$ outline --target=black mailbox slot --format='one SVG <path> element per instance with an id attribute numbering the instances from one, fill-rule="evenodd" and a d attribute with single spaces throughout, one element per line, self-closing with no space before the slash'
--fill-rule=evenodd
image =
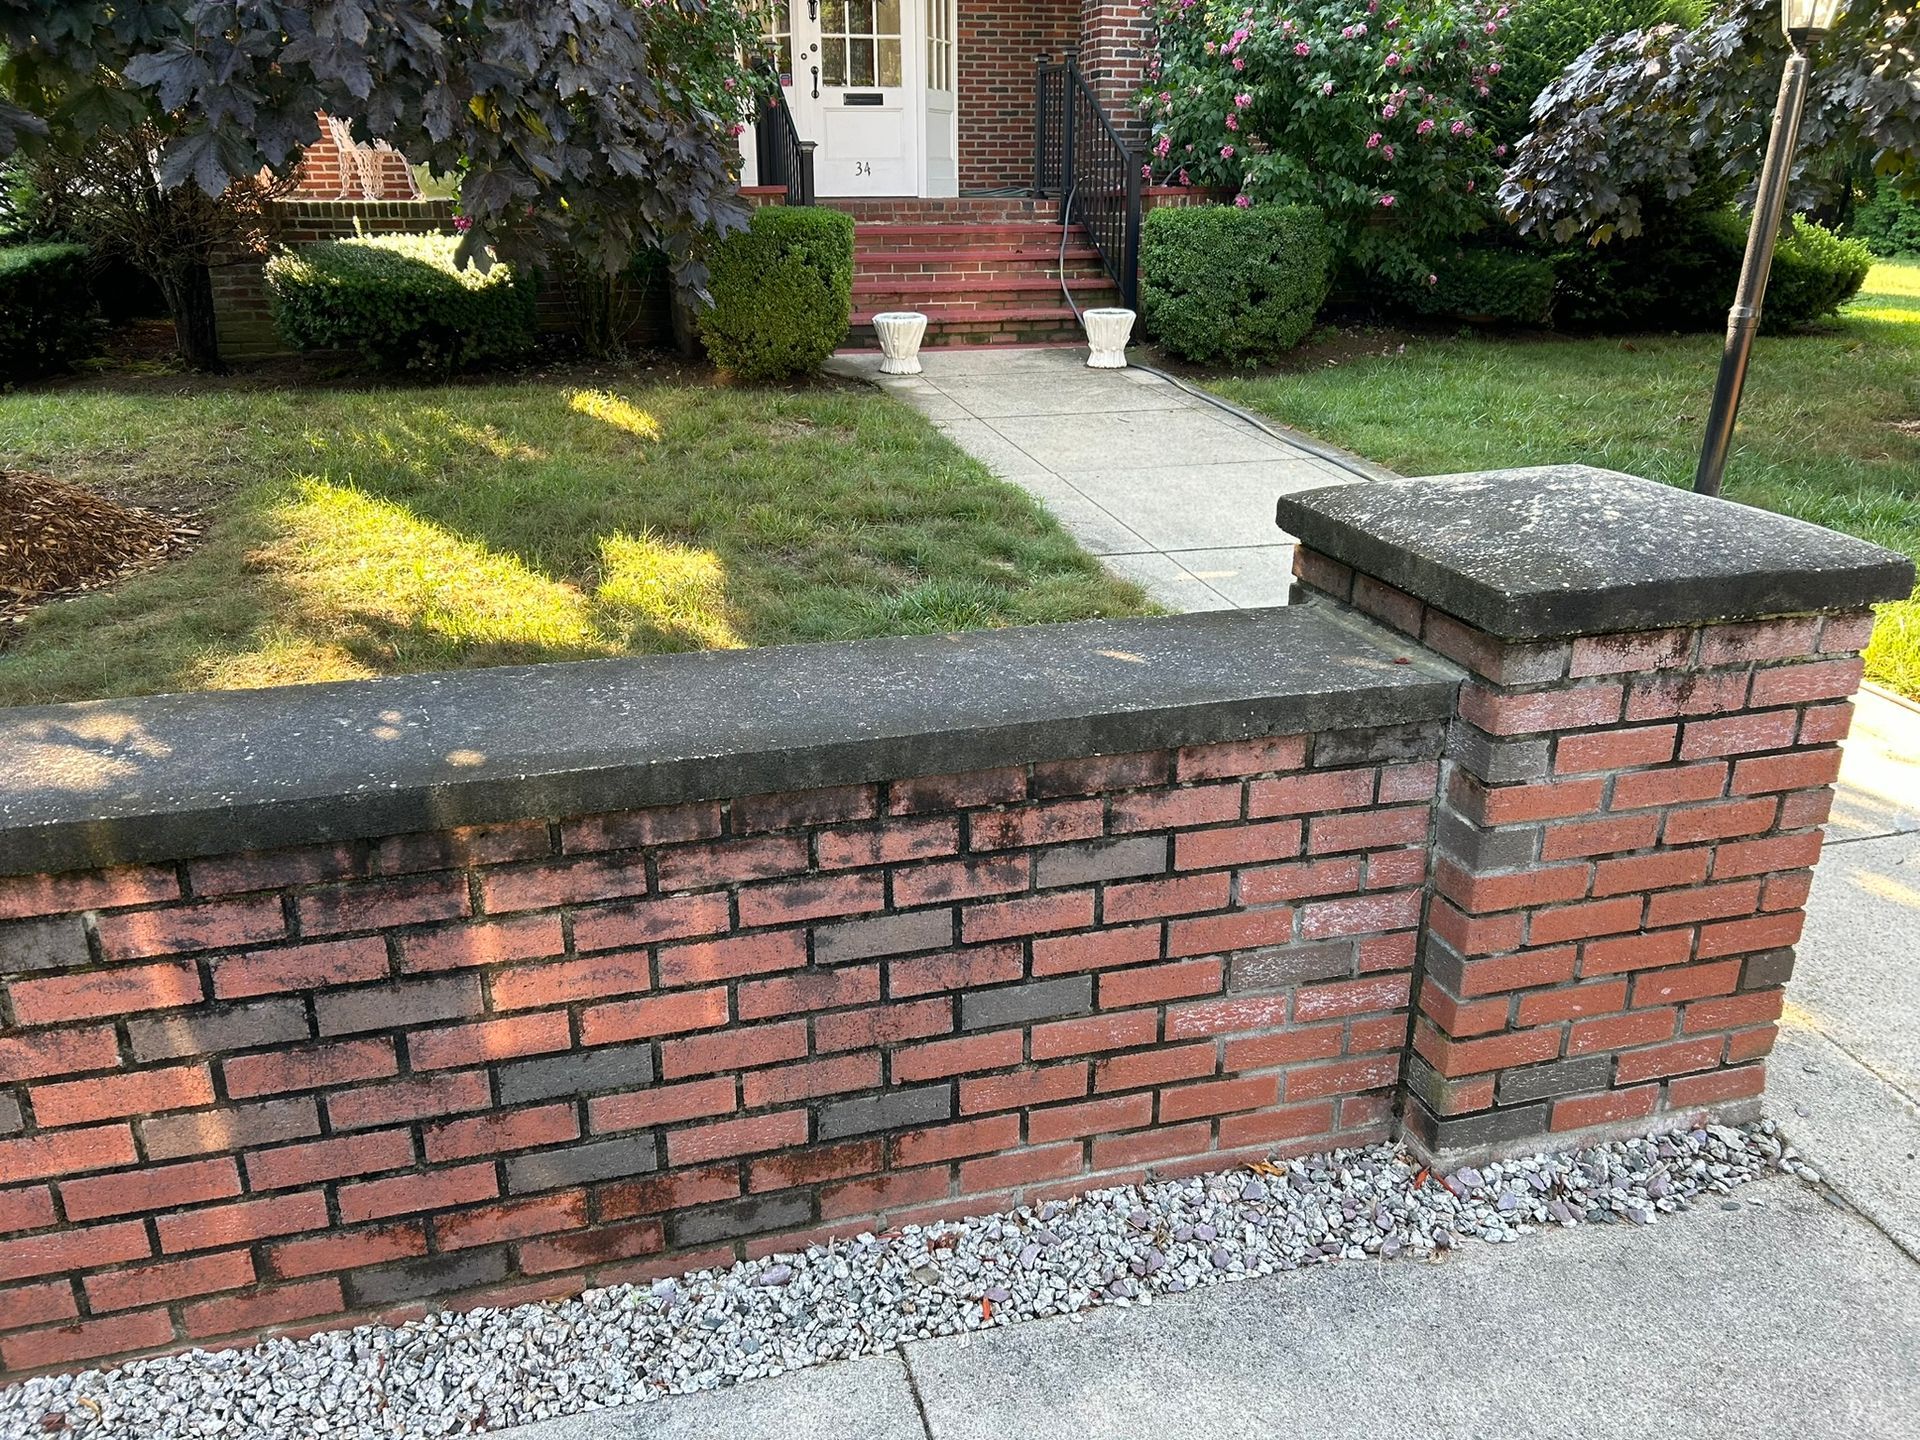
<path id="1" fill-rule="evenodd" d="M 843 104 L 847 106 L 881 106 L 884 102 L 883 94 L 876 92 L 848 92 L 843 95 Z"/>

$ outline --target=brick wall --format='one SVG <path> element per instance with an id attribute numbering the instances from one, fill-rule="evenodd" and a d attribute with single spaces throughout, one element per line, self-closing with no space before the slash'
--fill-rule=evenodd
<path id="1" fill-rule="evenodd" d="M 1031 185 L 1033 172 L 1035 62 L 1040 55 L 1057 60 L 1079 44 L 1081 18 L 1078 0 L 957 0 L 957 138 L 962 191 Z"/>
<path id="2" fill-rule="evenodd" d="M 1419 725 L 1218 744 L 795 793 L 0 881 L 5 1008 L 0 1072 L 0 1360 L 9 1372 L 420 1308 L 451 1299 L 507 1301 L 734 1259 L 876 1224 L 993 1209 L 1094 1184 L 1386 1136 L 1404 1040 L 1441 726 Z"/>
<path id="3" fill-rule="evenodd" d="M 1102 107 L 1125 140 L 1138 149 L 1145 149 L 1146 125 L 1136 99 L 1147 80 L 1147 66 L 1153 47 L 1149 9 L 1141 0 L 1082 0 L 1082 14 L 1078 46 L 1080 66 Z"/>
<path id="4" fill-rule="evenodd" d="M 358 157 L 344 155 L 323 118 L 320 137 L 303 150 L 295 173 L 293 195 L 300 200 L 413 201 L 421 196 L 407 158 L 389 148 L 361 148 Z"/>

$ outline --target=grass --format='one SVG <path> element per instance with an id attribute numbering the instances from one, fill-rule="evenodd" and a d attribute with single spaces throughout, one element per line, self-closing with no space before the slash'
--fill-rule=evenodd
<path id="1" fill-rule="evenodd" d="M 376 390 L 118 375 L 0 397 L 0 467 L 39 469 L 135 503 L 189 506 L 206 516 L 207 538 L 192 554 L 101 593 L 41 607 L 0 654 L 0 705 L 198 689 L 235 688 L 524 662 L 943 631 L 1144 612 L 1140 591 L 1106 576 L 1024 492 L 998 481 L 907 408 L 867 388 L 734 389 L 636 370 L 457 386 Z"/>
<path id="2" fill-rule="evenodd" d="M 1443 338 L 1398 337 L 1353 359 L 1354 342 L 1304 351 L 1293 371 L 1211 382 L 1222 395 L 1404 473 L 1430 474 L 1546 463 L 1590 462 L 1677 485 L 1690 485 L 1720 355 L 1719 335 L 1593 338 L 1462 336 Z M 1920 558 L 1920 262 L 1876 264 L 1862 292 L 1832 324 L 1815 333 L 1758 340 L 1723 489 L 1726 497 L 1842 530 Z M 1868 676 L 1907 695 L 1920 695 L 1920 596 L 1883 606 L 1868 660 Z"/>

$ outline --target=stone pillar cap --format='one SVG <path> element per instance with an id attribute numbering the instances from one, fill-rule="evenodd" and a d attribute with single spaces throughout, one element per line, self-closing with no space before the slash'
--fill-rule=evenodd
<path id="1" fill-rule="evenodd" d="M 1284 495 L 1278 502 L 1277 523 L 1307 546 L 1501 639 L 1521 641 L 1816 612 L 1854 610 L 1912 592 L 1914 563 L 1895 551 L 1782 515 L 1595 467 L 1556 465 L 1316 488 Z"/>

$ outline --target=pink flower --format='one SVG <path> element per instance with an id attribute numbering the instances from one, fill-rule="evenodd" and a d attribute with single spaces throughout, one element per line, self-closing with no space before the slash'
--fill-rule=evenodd
<path id="1" fill-rule="evenodd" d="M 1188 171 L 1183 168 L 1178 172 L 1177 183 L 1181 186 L 1185 187 L 1191 184 Z"/>
<path id="2" fill-rule="evenodd" d="M 1484 32 L 1488 35 L 1492 35 L 1496 34 L 1499 27 L 1497 22 L 1489 20 L 1483 27 Z"/>
<path id="3" fill-rule="evenodd" d="M 1379 196 L 1378 203 L 1382 208 L 1390 208 L 1394 206 L 1395 202 L 1395 197 L 1391 194 L 1383 194 Z"/>
<path id="4" fill-rule="evenodd" d="M 1382 116 L 1385 119 L 1393 119 L 1398 113 L 1398 105 L 1390 103 L 1383 107 Z"/>
<path id="5" fill-rule="evenodd" d="M 1253 102 L 1253 97 L 1248 93 L 1239 93 L 1234 98 L 1234 104 L 1237 109 L 1244 109 L 1249 107 Z"/>
<path id="6" fill-rule="evenodd" d="M 1229 144 L 1222 147 L 1219 153 L 1222 159 L 1232 159 L 1235 153 L 1235 147 Z"/>
<path id="7" fill-rule="evenodd" d="M 1142 178 L 1150 183 L 1153 177 L 1151 164 L 1142 164 Z"/>
<path id="8" fill-rule="evenodd" d="M 1225 127 L 1232 131 L 1237 131 L 1239 128 L 1239 121 L 1236 113 L 1230 112 L 1225 116 Z"/>
<path id="9" fill-rule="evenodd" d="M 1245 192 L 1236 195 L 1234 203 L 1237 207 L 1243 209 L 1250 208 L 1252 203 L 1250 197 Z"/>
<path id="10" fill-rule="evenodd" d="M 1476 186 L 1476 182 L 1470 178 L 1466 184 L 1465 189 L 1468 194 L 1474 193 Z"/>
<path id="11" fill-rule="evenodd" d="M 1243 57 L 1235 56 L 1232 63 L 1235 72 L 1244 71 L 1246 67 L 1246 63 Z"/>
<path id="12" fill-rule="evenodd" d="M 1382 141 L 1383 137 L 1380 132 L 1375 132 L 1371 134 L 1366 143 L 1367 148 L 1371 149 L 1378 148 Z"/>
<path id="13" fill-rule="evenodd" d="M 1430 118 L 1421 120 L 1416 128 L 1416 135 L 1423 137 L 1431 133 L 1435 126 L 1435 122 Z"/>
<path id="14" fill-rule="evenodd" d="M 1487 67 L 1487 74 L 1492 75 L 1499 75 L 1502 71 L 1503 67 L 1500 62 L 1492 62 Z"/>
<path id="15" fill-rule="evenodd" d="M 1333 81 L 1329 80 L 1322 83 L 1321 94 L 1324 96 L 1331 96 L 1334 92 L 1335 86 Z"/>
<path id="16" fill-rule="evenodd" d="M 1382 151 L 1383 158 L 1391 163 L 1395 159 L 1395 147 L 1390 144 L 1384 147 Z"/>
<path id="17" fill-rule="evenodd" d="M 1437 275 L 1430 272 L 1426 279 L 1426 283 L 1430 286 L 1437 285 Z"/>
<path id="18" fill-rule="evenodd" d="M 1157 156 L 1164 159 L 1169 154 L 1171 147 L 1171 137 L 1163 133 L 1155 144 L 1154 151 Z"/>
<path id="19" fill-rule="evenodd" d="M 1504 157 L 1508 152 L 1508 146 L 1504 143 L 1496 145 L 1494 153 L 1499 157 Z"/>
<path id="20" fill-rule="evenodd" d="M 1384 64 L 1389 69 L 1397 68 L 1401 62 L 1401 57 L 1396 53 L 1390 53 L 1385 57 Z"/>
<path id="21" fill-rule="evenodd" d="M 1311 52 L 1309 44 L 1303 42 L 1295 45 L 1294 50 L 1295 55 L 1301 57 L 1307 57 Z"/>
<path id="22" fill-rule="evenodd" d="M 1455 120 L 1451 125 L 1449 133 L 1454 136 L 1462 136 L 1470 133 L 1469 128 L 1464 121 Z"/>
<path id="23" fill-rule="evenodd" d="M 456 232 L 466 234 L 471 228 L 472 222 L 470 217 L 463 215 L 456 215 L 451 222 Z"/>

